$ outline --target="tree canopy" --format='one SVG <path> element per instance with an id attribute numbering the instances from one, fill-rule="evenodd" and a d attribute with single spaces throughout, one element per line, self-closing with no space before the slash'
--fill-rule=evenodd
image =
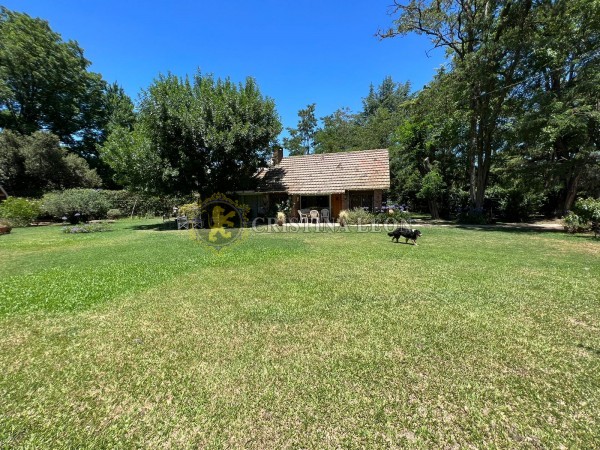
<path id="1" fill-rule="evenodd" d="M 188 193 L 193 191 L 205 194 L 234 191 L 250 187 L 253 176 L 259 167 L 264 165 L 281 130 L 281 125 L 273 100 L 262 95 L 255 81 L 248 77 L 244 83 L 237 84 L 228 79 L 215 79 L 211 76 L 198 73 L 194 77 L 182 79 L 173 75 L 160 76 L 149 88 L 142 93 L 137 120 L 133 128 L 115 126 L 101 150 L 102 157 L 115 171 L 119 182 L 136 189 L 160 193 Z"/>
<path id="2" fill-rule="evenodd" d="M 290 136 L 283 139 L 283 144 L 284 148 L 288 149 L 291 156 L 300 155 L 305 155 L 314 153 L 315 141 L 315 137 L 317 130 L 317 120 L 315 114 L 316 103 L 311 103 L 305 108 L 299 110 L 298 114 L 299 118 L 297 128 L 287 128 L 289 135 Z"/>
<path id="3" fill-rule="evenodd" d="M 428 149 L 449 147 L 455 164 L 465 169 L 444 173 L 446 183 L 460 198 L 467 189 L 472 208 L 481 210 L 492 202 L 529 204 L 526 209 L 533 210 L 536 203 L 547 213 L 561 214 L 570 208 L 579 190 L 597 187 L 598 157 L 598 72 L 600 52 L 599 3 L 580 0 L 533 1 L 459 0 L 432 1 L 412 0 L 407 3 L 394 2 L 394 27 L 379 33 L 380 37 L 387 38 L 415 33 L 430 37 L 433 47 L 445 49 L 449 64 L 428 87 L 417 94 L 417 100 L 429 102 L 430 113 L 424 113 L 422 109 L 412 109 L 408 122 L 399 128 L 396 154 L 399 160 L 411 160 L 415 170 L 422 166 L 422 160 L 414 159 L 419 152 Z M 440 119 L 434 110 L 443 104 L 449 105 Z M 434 138 L 443 134 L 445 143 Z"/>
<path id="4" fill-rule="evenodd" d="M 40 196 L 45 192 L 51 190 L 78 187 L 97 187 L 101 185 L 101 180 L 95 170 L 91 169 L 83 158 L 68 152 L 60 146 L 58 138 L 50 133 L 38 131 L 29 136 L 6 130 L 0 133 L 0 183 L 11 195 L 22 196 Z"/>
<path id="5" fill-rule="evenodd" d="M 130 126 L 133 119 L 133 104 L 119 85 L 106 83 L 99 74 L 88 71 L 90 63 L 84 56 L 83 50 L 74 40 L 64 41 L 58 33 L 54 32 L 46 21 L 1 7 L 0 12 L 0 129 L 11 130 L 28 136 L 40 130 L 56 135 L 66 150 L 84 157 L 110 185 L 111 173 L 98 157 L 97 146 L 105 140 L 111 123 L 115 122 Z"/>

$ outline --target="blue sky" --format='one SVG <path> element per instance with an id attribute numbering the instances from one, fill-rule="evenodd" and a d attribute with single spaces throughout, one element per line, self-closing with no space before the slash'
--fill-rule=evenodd
<path id="1" fill-rule="evenodd" d="M 92 63 L 91 70 L 101 73 L 108 82 L 117 81 L 135 101 L 142 88 L 146 88 L 159 73 L 192 74 L 199 68 L 204 72 L 241 81 L 250 75 L 256 79 L 263 93 L 274 99 L 284 127 L 294 127 L 297 122 L 297 111 L 310 103 L 317 103 L 317 117 L 329 114 L 338 108 L 346 106 L 357 111 L 361 106 L 361 98 L 367 95 L 370 83 L 378 84 L 388 74 L 398 81 L 411 81 L 414 89 L 419 89 L 431 79 L 436 69 L 444 62 L 441 51 L 426 53 L 432 46 L 426 38 L 415 35 L 381 41 L 374 36 L 377 30 L 389 26 L 393 20 L 387 13 L 391 0 L 297 0 L 160 1 L 9 0 L 4 0 L 3 6 L 48 20 L 52 29 L 60 33 L 64 39 L 76 39 Z"/>

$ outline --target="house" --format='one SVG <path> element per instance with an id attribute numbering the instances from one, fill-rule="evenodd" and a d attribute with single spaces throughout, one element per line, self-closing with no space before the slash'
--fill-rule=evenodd
<path id="1" fill-rule="evenodd" d="M 274 152 L 272 164 L 257 173 L 257 187 L 255 191 L 238 192 L 239 200 L 250 207 L 253 217 L 266 214 L 274 210 L 277 204 L 290 200 L 292 207 L 292 217 L 298 217 L 298 209 L 328 209 L 332 218 L 336 220 L 341 210 L 361 207 L 373 210 L 381 207 L 383 196 L 390 187 L 389 153 L 387 149 L 382 149 L 283 157 L 283 149 L 279 148 Z"/>

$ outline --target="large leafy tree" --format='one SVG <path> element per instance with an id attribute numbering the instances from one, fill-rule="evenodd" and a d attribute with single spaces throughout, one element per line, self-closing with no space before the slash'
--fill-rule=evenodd
<path id="1" fill-rule="evenodd" d="M 322 118 L 323 125 L 315 134 L 315 153 L 322 153 L 379 148 L 387 148 L 392 145 L 394 132 L 406 117 L 406 102 L 412 98 L 409 83 L 397 83 L 388 75 L 377 88 L 371 85 L 368 94 L 363 100 L 363 109 L 356 114 L 345 108 L 339 109 L 332 114 Z"/>
<path id="2" fill-rule="evenodd" d="M 90 169 L 86 161 L 77 155 L 68 152 L 61 146 L 57 137 L 47 132 L 35 132 L 29 136 L 6 130 L 0 133 L 0 182 L 11 195 L 20 196 L 39 196 L 45 191 L 57 189 L 80 187 L 96 187 L 101 185 L 101 180 L 95 170 Z"/>
<path id="3" fill-rule="evenodd" d="M 493 157 L 503 147 L 502 124 L 503 112 L 513 87 L 523 80 L 522 65 L 526 56 L 532 31 L 532 12 L 533 0 L 512 1 L 490 0 L 412 0 L 406 4 L 395 3 L 394 14 L 398 15 L 393 28 L 379 33 L 382 39 L 415 32 L 430 37 L 434 47 L 444 48 L 449 56 L 457 88 L 464 93 L 464 101 L 456 107 L 465 111 L 469 127 L 467 152 L 471 203 L 478 208 L 483 207 Z"/>
<path id="4" fill-rule="evenodd" d="M 306 155 L 314 152 L 315 140 L 315 136 L 317 132 L 317 120 L 315 115 L 316 103 L 311 103 L 305 108 L 298 111 L 299 120 L 298 123 L 297 128 L 286 128 L 290 136 L 283 139 L 283 144 L 292 156 L 299 155 Z"/>
<path id="5" fill-rule="evenodd" d="M 84 56 L 82 48 L 74 41 L 64 41 L 58 33 L 54 32 L 46 21 L 22 13 L 14 12 L 2 7 L 0 11 L 0 128 L 11 130 L 27 135 L 41 130 L 50 132 L 59 138 L 62 144 L 70 151 L 84 157 L 107 181 L 111 174 L 98 158 L 97 146 L 105 140 L 110 123 L 114 121 L 132 123 L 133 104 L 120 87 L 107 84 L 99 74 L 87 71 L 90 63 Z"/>
<path id="6" fill-rule="evenodd" d="M 83 51 L 75 41 L 63 41 L 60 35 L 51 30 L 46 21 L 2 8 L 0 12 L 0 127 L 11 129 L 28 134 L 42 129 L 50 131 L 66 143 L 73 143 L 76 134 L 85 128 L 84 118 L 94 113 L 95 103 L 99 103 L 103 85 L 98 75 L 86 72 L 89 62 L 83 57 Z"/>
<path id="7" fill-rule="evenodd" d="M 328 153 L 350 151 L 360 149 L 360 128 L 357 122 L 357 115 L 352 113 L 349 108 L 341 108 L 329 115 L 321 118 L 322 123 L 322 127 L 318 129 L 315 138 L 316 143 L 315 148 L 315 153 Z"/>
<path id="8" fill-rule="evenodd" d="M 507 168 L 512 174 L 516 173 L 528 180 L 528 184 L 549 197 L 549 211 L 560 215 L 571 208 L 580 188 L 588 186 L 594 182 L 594 174 L 600 172 L 600 67 L 600 3 L 580 0 L 546 0 L 539 2 L 535 11 L 535 32 L 531 41 L 533 51 L 528 52 L 523 71 L 527 77 L 527 84 L 516 91 L 515 100 L 518 110 L 514 120 L 516 134 Z"/>
<path id="9" fill-rule="evenodd" d="M 460 92 L 456 90 L 452 75 L 441 71 L 431 83 L 404 106 L 406 113 L 404 120 L 396 130 L 390 154 L 392 177 L 392 192 L 400 201 L 411 202 L 425 200 L 433 218 L 446 215 L 463 206 L 462 202 L 464 190 L 467 186 L 465 166 L 466 141 L 466 129 L 463 115 L 456 107 L 456 103 L 460 101 Z"/>
<path id="10" fill-rule="evenodd" d="M 142 94 L 136 122 L 132 129 L 119 125 L 115 126 L 101 150 L 102 158 L 115 170 L 118 181 L 133 188 L 158 193 L 187 193 L 194 191 L 207 195 L 217 191 L 228 192 L 250 187 L 256 170 L 265 163 L 282 128 L 272 99 L 263 97 L 254 79 L 249 78 L 243 83 L 237 84 L 228 79 L 222 80 L 198 73 L 191 79 L 182 79 L 173 75 L 161 76 Z"/>

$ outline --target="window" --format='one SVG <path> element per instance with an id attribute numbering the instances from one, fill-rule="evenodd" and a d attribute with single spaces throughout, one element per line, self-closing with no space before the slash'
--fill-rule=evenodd
<path id="1" fill-rule="evenodd" d="M 328 194 L 323 196 L 301 196 L 301 202 L 300 209 L 316 209 L 329 208 L 329 198 Z"/>
<path id="2" fill-rule="evenodd" d="M 350 209 L 359 208 L 365 208 L 372 212 L 374 199 L 373 191 L 356 191 L 354 192 L 350 192 Z"/>

